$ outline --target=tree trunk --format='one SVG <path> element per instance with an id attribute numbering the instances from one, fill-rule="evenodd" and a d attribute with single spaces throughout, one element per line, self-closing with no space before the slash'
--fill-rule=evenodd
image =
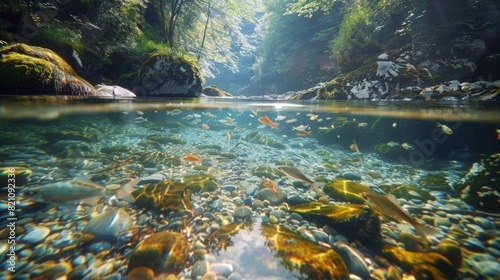
<path id="1" fill-rule="evenodd" d="M 171 3 L 171 14 L 170 16 L 168 29 L 167 36 L 167 42 L 168 44 L 171 48 L 175 48 L 175 28 L 177 21 L 178 18 L 180 14 L 184 0 L 172 0 Z"/>
<path id="2" fill-rule="evenodd" d="M 208 2 L 207 14 L 207 18 L 204 29 L 202 41 L 201 43 L 197 57 L 198 61 L 200 59 L 202 51 L 204 47 L 204 44 L 208 27 L 208 25 L 210 18 L 211 1 Z"/>

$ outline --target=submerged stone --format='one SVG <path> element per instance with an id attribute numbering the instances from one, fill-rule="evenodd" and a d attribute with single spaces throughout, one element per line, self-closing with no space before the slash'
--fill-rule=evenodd
<path id="1" fill-rule="evenodd" d="M 206 173 L 201 174 L 187 175 L 182 178 L 182 182 L 187 185 L 186 186 L 186 187 L 196 193 L 197 192 L 201 191 L 206 192 L 213 192 L 219 189 L 220 185 L 218 181 L 215 177 L 211 175 Z"/>
<path id="2" fill-rule="evenodd" d="M 370 208 L 363 205 L 352 204 L 344 205 L 328 205 L 317 202 L 311 202 L 291 207 L 291 211 L 299 214 L 305 219 L 321 226 L 328 225 L 343 235 L 351 239 L 359 241 L 366 246 L 377 246 L 381 241 L 381 233 L 380 222 L 376 214 Z"/>
<path id="3" fill-rule="evenodd" d="M 498 207 L 500 199 L 500 195 L 498 191 L 498 183 L 500 179 L 500 154 L 494 154 L 478 162 L 474 163 L 467 175 L 457 184 L 456 189 L 459 193 L 461 198 L 468 204 L 480 210 L 495 213 L 500 213 L 500 207 Z"/>
<path id="4" fill-rule="evenodd" d="M 342 202 L 346 202 L 359 204 L 363 204 L 364 201 L 359 193 L 366 192 L 373 192 L 369 187 L 353 181 L 344 179 L 336 179 L 331 181 L 324 186 L 323 190 L 327 195 L 336 200 Z"/>
<path id="5" fill-rule="evenodd" d="M 181 159 L 177 156 L 173 154 L 168 153 L 166 152 L 157 151 L 153 152 L 146 152 L 141 155 L 138 162 L 144 165 L 144 167 L 155 167 L 159 164 L 162 164 L 169 167 L 176 166 L 180 166 L 181 164 Z"/>
<path id="6" fill-rule="evenodd" d="M 135 203 L 139 206 L 156 211 L 160 213 L 167 214 L 172 211 L 187 210 L 192 211 L 193 208 L 191 200 L 192 190 L 187 188 L 187 184 L 166 180 L 159 183 L 150 183 L 139 189 L 133 190 L 132 195 L 136 198 Z"/>
<path id="7" fill-rule="evenodd" d="M 161 144 L 185 144 L 186 142 L 178 136 L 176 135 L 171 135 L 153 134 L 155 135 L 150 135 L 146 137 L 146 139 L 152 141 L 157 142 Z"/>
<path id="8" fill-rule="evenodd" d="M 419 199 L 425 202 L 429 200 L 435 201 L 436 199 L 435 197 L 430 194 L 426 191 L 416 187 L 406 185 L 402 185 L 400 186 L 395 188 L 389 191 L 388 193 L 395 196 L 397 198 L 403 198 L 407 200 L 415 199 Z"/>
<path id="9" fill-rule="evenodd" d="M 278 149 L 282 150 L 286 149 L 286 145 L 285 144 L 266 135 L 258 131 L 253 131 L 251 132 L 245 136 L 244 140 L 245 140 L 251 143 L 257 144 L 264 145 Z"/>
<path id="10" fill-rule="evenodd" d="M 256 168 L 252 171 L 252 175 L 253 175 L 260 178 L 275 179 L 280 177 L 285 176 L 279 169 L 273 167 L 267 166 L 261 166 Z"/>
<path id="11" fill-rule="evenodd" d="M 413 270 L 417 279 L 454 279 L 457 277 L 457 271 L 453 264 L 445 257 L 439 253 L 431 252 L 409 252 L 390 245 L 383 245 L 381 252 L 383 256 L 396 263 L 405 270 Z"/>
<path id="12" fill-rule="evenodd" d="M 139 243 L 132 252 L 130 258 L 128 265 L 128 270 L 129 275 L 135 268 L 143 267 L 153 270 L 155 277 L 162 273 L 172 273 L 176 274 L 182 271 L 188 258 L 189 248 L 186 238 L 181 234 L 173 232 L 159 232 L 151 235 Z M 138 273 L 136 269 L 134 273 Z M 150 273 L 146 273 L 146 275 L 150 275 Z"/>

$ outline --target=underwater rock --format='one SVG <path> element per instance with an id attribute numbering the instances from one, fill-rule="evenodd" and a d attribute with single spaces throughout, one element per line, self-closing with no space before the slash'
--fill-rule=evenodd
<path id="1" fill-rule="evenodd" d="M 253 175 L 260 178 L 275 179 L 280 177 L 285 176 L 279 169 L 273 167 L 267 166 L 261 166 L 256 168 L 252 171 L 252 175 Z"/>
<path id="2" fill-rule="evenodd" d="M 159 212 L 160 213 L 167 214 L 172 211 L 187 210 L 192 212 L 193 206 L 191 200 L 192 190 L 188 188 L 186 184 L 172 181 L 165 181 L 158 183 L 150 183 L 141 188 L 135 190 L 131 193 L 135 198 L 135 204 L 141 207 Z"/>
<path id="3" fill-rule="evenodd" d="M 409 200 L 414 199 L 418 199 L 424 202 L 428 201 L 429 200 L 435 201 L 437 199 L 436 198 L 426 191 L 416 187 L 405 185 L 401 185 L 388 191 L 388 195 L 389 193 L 397 198 L 403 198 L 409 201 Z"/>
<path id="4" fill-rule="evenodd" d="M 479 210 L 495 213 L 500 213 L 500 209 L 498 206 L 498 202 L 500 199 L 500 195 L 498 191 L 498 182 L 500 179 L 500 154 L 494 154 L 478 162 L 474 163 L 468 173 L 460 181 L 455 188 L 465 202 Z"/>
<path id="5" fill-rule="evenodd" d="M 334 250 L 312 242 L 305 238 L 278 225 L 273 226 L 266 224 L 262 224 L 262 234 L 269 242 L 268 247 L 273 251 L 280 260 L 281 264 L 291 272 L 297 269 L 301 276 L 308 279 L 349 279 L 347 267 L 343 258 Z"/>
<path id="6" fill-rule="evenodd" d="M 162 164 L 169 167 L 176 166 L 180 166 L 181 164 L 181 159 L 177 156 L 173 154 L 168 153 L 166 152 L 157 151 L 153 152 L 146 152 L 141 155 L 139 159 L 139 163 L 144 165 L 144 167 L 154 167 L 158 165 L 158 164 Z"/>
<path id="7" fill-rule="evenodd" d="M 322 226 L 327 225 L 331 227 L 343 235 L 351 239 L 359 241 L 366 246 L 377 246 L 381 241 L 381 233 L 380 222 L 376 214 L 370 208 L 363 205 L 352 204 L 342 205 L 328 205 L 317 202 L 310 202 L 300 205 L 292 206 L 291 211 L 300 215 L 305 219 Z"/>
<path id="8" fill-rule="evenodd" d="M 258 131 L 253 131 L 251 132 L 245 136 L 244 140 L 245 140 L 251 143 L 257 144 L 264 145 L 278 149 L 282 150 L 286 149 L 286 145 L 285 144 L 266 135 Z"/>
<path id="9" fill-rule="evenodd" d="M 364 201 L 359 193 L 366 192 L 373 192 L 369 187 L 353 181 L 344 179 L 336 179 L 329 182 L 323 187 L 323 191 L 329 196 L 336 201 L 352 203 L 359 204 L 363 204 Z"/>
<path id="10" fill-rule="evenodd" d="M 444 256 L 435 252 L 409 252 L 387 244 L 382 246 L 381 251 L 383 256 L 396 263 L 404 269 L 409 270 L 413 270 L 417 279 L 455 279 L 457 275 L 457 268 Z"/>
<path id="11" fill-rule="evenodd" d="M 132 220 L 130 216 L 127 211 L 122 208 L 117 208 L 109 211 L 104 212 L 92 218 L 87 224 L 83 231 L 85 233 L 94 235 L 96 241 L 102 241 L 115 242 L 120 233 L 129 230 L 132 225 Z"/>
<path id="12" fill-rule="evenodd" d="M 202 174 L 187 175 L 182 178 L 182 183 L 184 183 L 188 189 L 189 189 L 196 193 L 200 191 L 207 192 L 213 192 L 219 189 L 220 185 L 220 184 L 216 178 L 209 174 L 204 173 L 200 173 Z"/>
<path id="13" fill-rule="evenodd" d="M 233 96 L 229 93 L 218 88 L 218 87 L 212 85 L 203 88 L 202 93 L 203 95 L 213 97 L 231 97 Z"/>
<path id="14" fill-rule="evenodd" d="M 48 153 L 58 157 L 62 159 L 69 158 L 94 158 L 98 156 L 98 153 L 93 150 L 92 146 L 88 143 L 83 141 L 71 140 L 62 140 L 44 148 Z"/>
<path id="15" fill-rule="evenodd" d="M 63 140 L 68 140 L 83 141 L 89 143 L 96 142 L 100 141 L 97 135 L 89 133 L 84 133 L 76 131 L 47 131 L 42 133 L 43 138 L 48 142 L 50 143 L 54 143 Z"/>
<path id="16" fill-rule="evenodd" d="M 136 97 L 136 95 L 132 92 L 122 87 L 118 86 L 117 86 L 99 85 L 101 86 L 96 86 L 96 90 L 98 95 L 100 96 L 113 97 Z"/>
<path id="17" fill-rule="evenodd" d="M 161 144 L 185 144 L 186 142 L 178 136 L 176 135 L 169 135 L 155 134 L 153 135 L 148 135 L 145 139 L 152 141 L 157 142 Z"/>
<path id="18" fill-rule="evenodd" d="M 263 201 L 267 200 L 272 205 L 278 205 L 285 201 L 286 197 L 286 194 L 283 192 L 279 192 L 281 193 L 277 194 L 272 191 L 268 189 L 263 189 L 258 193 L 257 198 Z"/>
<path id="19" fill-rule="evenodd" d="M 400 161 L 404 159 L 410 158 L 410 154 L 412 150 L 413 149 L 405 148 L 406 146 L 401 145 L 398 143 L 392 141 L 388 141 L 390 142 L 377 144 L 374 149 L 376 153 L 382 157 L 384 159 L 392 161 Z"/>
<path id="20" fill-rule="evenodd" d="M 156 276 L 162 273 L 172 273 L 176 274 L 182 271 L 188 258 L 189 250 L 189 246 L 185 237 L 181 234 L 173 232 L 159 232 L 151 235 L 139 243 L 134 249 L 131 254 L 127 269 L 128 275 L 138 273 L 133 271 L 138 268 L 148 268 L 152 270 Z"/>
<path id="21" fill-rule="evenodd" d="M 43 95 L 72 95 L 95 96 L 96 92 L 93 86 L 77 75 L 68 63 L 54 52 L 49 49 L 21 44 L 14 44 L 0 49 L 0 88 L 2 88 L 2 94 Z"/>
<path id="22" fill-rule="evenodd" d="M 125 81 L 131 91 L 138 96 L 161 97 L 199 97 L 202 91 L 202 78 L 198 66 L 192 61 L 187 60 L 185 57 L 176 57 L 159 54 L 153 54 L 145 61 L 137 74 L 132 74 L 127 81 Z"/>

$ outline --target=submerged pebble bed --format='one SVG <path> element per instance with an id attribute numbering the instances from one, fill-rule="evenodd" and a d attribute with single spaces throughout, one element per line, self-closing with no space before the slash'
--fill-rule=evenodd
<path id="1" fill-rule="evenodd" d="M 131 117 L 109 116 L 60 120 L 57 124 L 2 123 L 1 167 L 5 169 L 16 166 L 18 180 L 16 212 L 16 260 L 15 273 L 10 272 L 7 260 L 8 245 L 4 242 L 0 248 L 2 279 L 242 279 L 450 279 L 496 279 L 500 273 L 500 221 L 497 216 L 476 212 L 453 193 L 452 187 L 469 171 L 457 162 L 450 162 L 433 171 L 386 161 L 371 153 L 358 153 L 344 147 L 320 145 L 314 137 L 296 137 L 260 124 L 253 118 L 253 125 L 239 126 L 236 118 L 222 112 L 212 112 L 217 118 L 196 112 L 178 112 L 177 122 L 163 123 L 143 119 L 143 114 L 130 112 Z M 402 186 L 412 186 L 398 196 L 397 202 L 415 217 L 438 232 L 428 243 L 424 242 L 411 225 L 378 215 L 355 197 L 366 188 L 383 194 Z M 44 202 L 29 195 L 29 189 L 82 177 L 109 188 L 94 205 Z M 347 186 L 345 195 L 323 189 L 319 195 L 307 184 L 275 171 L 278 165 L 293 165 L 309 177 L 333 185 L 335 180 Z M 137 179 L 134 192 L 137 201 L 133 203 L 122 200 L 113 190 L 133 179 Z M 325 222 L 322 215 L 352 204 L 360 205 L 359 213 L 351 209 L 347 216 L 333 217 L 336 222 Z M 380 222 L 380 232 L 365 232 L 363 214 Z M 268 138 L 267 143 L 252 143 L 247 136 L 257 131 Z M 0 232 L 5 241 L 9 231 L 4 225 Z M 2 220 L 6 221 L 7 205 L 2 205 Z M 262 183 L 270 179 L 277 191 Z M 284 142 L 285 148 L 277 147 L 273 141 Z M 231 141 L 227 139 L 227 130 L 231 130 Z M 165 112 L 146 112 L 145 116 Z M 313 214 L 314 206 L 322 209 Z M 197 158 L 188 160 L 187 154 Z M 341 219 L 347 219 L 346 227 Z"/>

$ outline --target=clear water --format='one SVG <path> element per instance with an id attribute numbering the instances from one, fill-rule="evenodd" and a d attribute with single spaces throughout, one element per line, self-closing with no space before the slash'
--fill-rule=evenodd
<path id="1" fill-rule="evenodd" d="M 496 103 L 321 102 L 207 99 L 185 100 L 127 100 L 46 97 L 6 98 L 1 99 L 0 116 L 0 164 L 3 169 L 3 200 L 9 203 L 9 179 L 16 169 L 15 210 L 12 203 L 2 206 L 3 240 L 16 240 L 13 249 L 2 244 L 2 279 L 38 277 L 42 279 L 66 275 L 71 279 L 127 277 L 130 255 L 141 241 L 157 232 L 177 232 L 186 239 L 189 256 L 181 261 L 182 269 L 163 271 L 153 268 L 155 276 L 173 274 L 180 280 L 212 275 L 249 279 L 332 278 L 317 273 L 318 269 L 302 269 L 294 261 L 315 259 L 307 249 L 285 254 L 275 243 L 284 238 L 292 245 L 300 242 L 290 237 L 284 237 L 275 232 L 263 234 L 263 224 L 288 230 L 285 235 L 338 251 L 339 241 L 344 240 L 361 255 L 362 268 L 352 268 L 354 261 L 342 256 L 352 276 L 363 277 L 364 268 L 374 277 L 378 272 L 387 275 L 395 266 L 400 275 L 431 275 L 432 268 L 424 273 L 414 265 L 392 259 L 375 248 L 362 244 L 345 232 L 339 233 L 335 227 L 292 215 L 297 199 L 303 202 L 323 202 L 332 205 L 345 205 L 341 198 L 316 192 L 306 183 L 282 174 L 270 174 L 268 178 L 275 183 L 283 199 L 278 204 L 262 198 L 260 186 L 265 176 L 254 171 L 259 168 L 270 168 L 285 164 L 294 165 L 310 179 L 329 182 L 344 176 L 381 194 L 404 184 L 421 190 L 435 199 L 427 201 L 420 193 L 398 198 L 398 202 L 415 217 L 439 231 L 420 252 L 440 251 L 440 245 L 450 240 L 462 251 L 462 257 L 455 275 L 460 278 L 478 279 L 491 278 L 500 271 L 496 261 L 500 256 L 499 215 L 465 203 L 458 186 L 474 164 L 500 152 L 500 112 Z M 170 182 L 182 182 L 186 176 L 200 174 L 213 176 L 218 185 L 217 190 L 193 192 L 188 209 L 160 212 L 152 206 L 126 202 L 112 190 L 105 191 L 90 203 L 83 199 L 59 202 L 33 196 L 32 189 L 84 177 L 101 186 L 116 187 L 136 178 L 135 190 L 152 183 L 146 179 L 157 175 Z M 116 239 L 107 240 L 88 236 L 84 229 L 92 218 L 118 207 L 125 209 L 131 218 L 117 217 L 123 223 L 132 222 Z M 414 227 L 379 214 L 383 241 L 406 251 L 413 251 L 400 234 L 409 233 L 419 239 Z M 229 233 L 231 244 L 210 243 L 210 234 L 237 222 L 236 213 L 241 206 L 252 211 L 244 217 L 253 226 Z M 159 152 L 179 157 L 180 163 L 172 166 L 167 161 L 148 156 Z M 164 142 L 152 139 L 151 135 L 181 138 L 183 143 Z M 258 132 L 268 143 L 253 143 L 249 134 Z M 258 119 L 265 116 L 279 125 L 276 129 L 262 123 Z M 499 184 L 491 179 L 484 188 L 498 193 Z M 112 231 L 117 222 L 108 222 L 98 228 L 103 232 Z M 392 154 L 382 151 L 382 146 L 399 148 Z M 9 254 L 15 252 L 14 269 L 10 269 Z M 305 128 L 304 136 L 296 135 L 302 124 Z M 447 270 L 446 266 L 432 263 L 440 271 Z M 196 156 L 200 161 L 186 160 L 188 155 Z M 8 227 L 13 221 L 15 225 L 14 236 Z M 277 209 L 285 213 L 283 217 L 275 217 Z M 178 202 L 183 197 L 173 197 Z"/>

